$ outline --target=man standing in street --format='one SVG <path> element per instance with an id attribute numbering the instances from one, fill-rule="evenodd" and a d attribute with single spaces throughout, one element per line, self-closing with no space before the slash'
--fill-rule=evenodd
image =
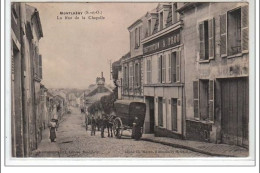
<path id="1" fill-rule="evenodd" d="M 106 126 L 106 115 L 104 114 L 102 114 L 101 125 L 101 138 L 105 138 L 104 135 L 104 130 Z"/>
<path id="2" fill-rule="evenodd" d="M 91 121 L 91 136 L 95 135 L 93 136 L 95 136 L 96 126 L 96 120 L 92 114 Z"/>

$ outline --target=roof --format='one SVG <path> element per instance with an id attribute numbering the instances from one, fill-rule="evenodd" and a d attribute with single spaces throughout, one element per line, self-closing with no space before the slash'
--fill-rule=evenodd
<path id="1" fill-rule="evenodd" d="M 39 32 L 40 37 L 43 37 L 43 34 L 42 27 L 40 19 L 39 12 L 37 9 L 37 8 L 34 7 L 27 4 L 26 5 L 26 15 L 27 21 L 31 22 L 32 17 L 34 16 L 36 17 L 37 25 Z"/>

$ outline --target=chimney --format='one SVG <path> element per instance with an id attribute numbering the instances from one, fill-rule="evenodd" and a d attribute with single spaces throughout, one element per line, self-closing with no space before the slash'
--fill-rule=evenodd
<path id="1" fill-rule="evenodd" d="M 103 78 L 103 72 L 101 72 L 101 78 Z"/>

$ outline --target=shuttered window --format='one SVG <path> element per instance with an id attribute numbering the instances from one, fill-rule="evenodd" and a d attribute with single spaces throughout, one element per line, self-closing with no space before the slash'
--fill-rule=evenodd
<path id="1" fill-rule="evenodd" d="M 199 118 L 199 81 L 193 81 L 193 96 L 194 112 L 194 118 Z"/>
<path id="2" fill-rule="evenodd" d="M 241 31 L 242 29 L 241 34 L 242 48 L 242 52 L 247 52 L 249 50 L 248 46 L 249 30 L 248 26 L 249 24 L 248 19 L 249 15 L 248 14 L 248 5 L 241 7 Z"/>
<path id="3" fill-rule="evenodd" d="M 176 52 L 173 52 L 172 54 L 172 58 L 171 56 L 172 60 L 171 59 L 172 66 L 172 82 L 174 82 L 175 84 L 176 80 Z"/>
<path id="4" fill-rule="evenodd" d="M 209 46 L 208 45 L 209 49 L 209 59 L 214 59 L 215 51 L 215 43 L 214 45 L 215 41 L 214 37 L 215 35 L 215 22 L 213 17 L 212 19 L 208 20 L 208 32 L 209 42 L 208 40 Z"/>
<path id="5" fill-rule="evenodd" d="M 221 36 L 220 41 L 220 49 L 221 57 L 227 56 L 227 17 L 226 13 L 220 16 L 220 38 Z"/>
<path id="6" fill-rule="evenodd" d="M 162 83 L 165 83 L 166 79 L 166 55 L 163 55 L 162 60 Z"/>
<path id="7" fill-rule="evenodd" d="M 39 78 L 42 79 L 42 55 L 39 55 Z"/>
<path id="8" fill-rule="evenodd" d="M 176 82 L 180 82 L 181 76 L 181 72 L 180 68 L 182 67 L 180 67 L 181 61 L 181 53 L 182 52 L 178 51 L 176 53 Z"/>
<path id="9" fill-rule="evenodd" d="M 204 30 L 204 22 L 201 22 L 199 25 L 199 34 L 200 48 L 200 59 L 204 60 L 205 58 L 205 45 Z"/>
<path id="10" fill-rule="evenodd" d="M 206 20 L 200 23 L 199 24 L 199 39 L 200 45 L 199 43 L 200 49 L 199 51 L 200 55 L 200 60 L 203 60 L 214 59 L 214 37 L 215 33 L 214 19 L 214 18 L 207 20 Z"/>
<path id="11" fill-rule="evenodd" d="M 168 54 L 168 79 L 171 84 L 172 78 L 172 67 L 171 69 L 172 65 L 172 61 L 171 54 Z"/>
<path id="12" fill-rule="evenodd" d="M 209 80 L 209 117 L 208 117 L 210 121 L 214 121 L 214 82 L 213 80 Z"/>
<path id="13" fill-rule="evenodd" d="M 148 84 L 151 83 L 151 59 L 147 59 L 147 82 Z"/>
<path id="14" fill-rule="evenodd" d="M 139 63 L 135 63 L 134 72 L 135 72 L 134 75 L 134 86 L 137 87 L 140 85 L 139 82 Z"/>
<path id="15" fill-rule="evenodd" d="M 162 56 L 159 56 L 158 59 L 158 83 L 161 83 L 162 81 Z"/>
<path id="16" fill-rule="evenodd" d="M 220 52 L 222 57 L 235 55 L 239 53 L 246 53 L 248 52 L 249 42 L 248 44 L 249 39 L 248 26 L 248 5 L 229 11 L 226 13 L 220 16 L 220 25 L 221 43 Z"/>
<path id="17" fill-rule="evenodd" d="M 208 121 L 214 121 L 214 80 L 200 80 L 196 81 L 193 81 L 193 94 L 194 118 L 197 119 Z"/>
<path id="18" fill-rule="evenodd" d="M 129 66 L 129 90 L 132 90 L 133 88 L 133 78 L 134 80 L 133 71 L 133 65 L 132 62 Z"/>

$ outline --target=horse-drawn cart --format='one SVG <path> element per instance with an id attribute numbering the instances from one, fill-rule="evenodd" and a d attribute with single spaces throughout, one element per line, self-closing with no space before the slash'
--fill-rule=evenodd
<path id="1" fill-rule="evenodd" d="M 113 130 L 114 134 L 117 138 L 121 138 L 122 135 L 124 130 L 127 130 L 131 132 L 131 137 L 137 140 L 141 138 L 143 129 L 144 121 L 145 117 L 146 107 L 145 103 L 141 102 L 134 101 L 128 100 L 117 100 L 114 104 L 116 116 L 113 123 Z"/>

